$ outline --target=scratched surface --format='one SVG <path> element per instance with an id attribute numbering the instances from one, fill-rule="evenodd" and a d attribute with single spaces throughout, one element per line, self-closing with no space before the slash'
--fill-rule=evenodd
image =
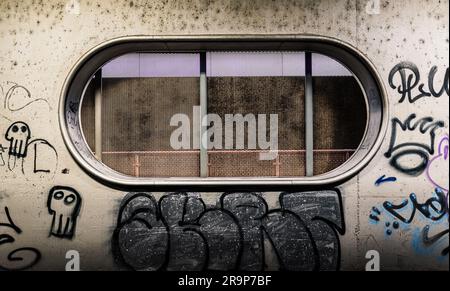
<path id="1" fill-rule="evenodd" d="M 367 261 L 364 256 L 368 250 L 379 250 L 383 270 L 448 270 L 448 99 L 449 27 L 448 0 L 377 1 L 373 0 L 302 1 L 286 0 L 275 1 L 201 0 L 180 1 L 102 0 L 59 1 L 1 0 L 0 8 L 0 269 L 63 270 L 66 264 L 65 253 L 76 248 L 81 254 L 81 268 L 99 270 L 119 269 L 172 270 L 197 269 L 235 269 L 304 270 L 319 269 L 364 270 Z M 351 180 L 332 189 L 326 188 L 313 192 L 301 189 L 292 193 L 271 192 L 255 193 L 242 192 L 222 193 L 145 193 L 141 196 L 109 188 L 96 182 L 78 167 L 65 147 L 58 124 L 58 104 L 63 84 L 71 68 L 82 55 L 100 43 L 117 37 L 136 35 L 194 35 L 199 34 L 318 34 L 340 39 L 354 46 L 371 60 L 379 73 L 389 97 L 389 129 L 380 150 L 367 167 Z M 13 262 L 7 256 L 24 259 Z"/>

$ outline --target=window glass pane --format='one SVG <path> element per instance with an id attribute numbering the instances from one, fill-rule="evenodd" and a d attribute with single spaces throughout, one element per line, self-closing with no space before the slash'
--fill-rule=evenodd
<path id="1" fill-rule="evenodd" d="M 328 172 L 336 168 L 348 160 L 358 147 L 363 137 L 365 131 L 367 114 L 366 109 L 365 98 L 357 79 L 343 66 L 332 58 L 318 54 L 312 54 L 313 95 L 314 119 L 314 174 L 316 175 Z"/>
<path id="2" fill-rule="evenodd" d="M 318 54 L 312 53 L 312 82 L 306 83 L 306 54 L 302 52 L 207 52 L 206 57 L 206 104 L 200 104 L 201 79 L 200 53 L 131 53 L 112 60 L 103 66 L 86 87 L 81 109 L 81 123 L 86 141 L 93 153 L 102 152 L 98 156 L 104 164 L 121 173 L 137 177 L 200 177 L 200 107 L 206 107 L 208 125 L 206 135 L 209 139 L 207 153 L 207 177 L 302 177 L 306 175 L 306 148 L 305 89 L 312 87 L 313 113 L 313 161 L 314 175 L 326 173 L 340 166 L 351 157 L 358 147 L 364 135 L 367 119 L 365 97 L 358 81 L 349 70 L 332 58 Z M 186 117 L 187 129 L 183 137 L 188 143 L 188 147 L 176 148 L 170 139 L 183 124 L 171 125 L 171 118 L 181 114 Z M 101 125 L 96 129 L 96 115 L 101 112 Z"/>
<path id="3" fill-rule="evenodd" d="M 214 52 L 207 55 L 207 75 L 210 77 L 258 77 L 275 77 L 298 76 L 304 76 L 305 72 L 304 61 L 304 52 Z"/>
<path id="4" fill-rule="evenodd" d="M 208 113 L 218 115 L 222 121 L 226 122 L 225 114 L 246 116 L 258 126 L 264 117 L 266 123 L 265 131 L 259 130 L 253 132 L 256 136 L 256 146 L 252 148 L 249 143 L 251 132 L 247 122 L 244 130 L 245 149 L 239 149 L 235 141 L 232 148 L 226 147 L 221 150 L 213 149 L 208 152 L 210 177 L 287 176 L 304 176 L 304 150 L 305 146 L 304 133 L 304 53 L 274 52 L 216 52 L 208 54 L 207 78 L 208 94 Z M 262 135 L 268 141 L 273 141 L 273 137 L 270 133 L 270 114 L 276 114 L 278 122 L 278 156 L 273 159 L 266 160 L 262 159 L 260 153 L 268 149 L 259 143 L 258 136 Z M 234 124 L 233 140 L 236 141 L 237 126 Z M 227 138 L 225 130 L 222 134 L 223 141 Z"/>
<path id="5" fill-rule="evenodd" d="M 199 78 L 200 74 L 198 54 L 155 54 L 137 53 L 123 56 L 113 60 L 102 68 L 101 98 L 102 102 L 101 111 L 102 162 L 117 171 L 131 176 L 148 177 L 199 177 L 199 150 L 174 150 L 170 143 L 170 138 L 174 128 L 170 124 L 171 117 L 177 114 L 186 114 L 192 121 L 193 107 L 199 105 Z M 91 81 L 85 93 L 82 110 L 82 124 L 85 137 L 92 151 L 95 152 L 95 130 L 95 109 L 95 82 Z M 192 145 L 192 134 L 189 141 Z"/>

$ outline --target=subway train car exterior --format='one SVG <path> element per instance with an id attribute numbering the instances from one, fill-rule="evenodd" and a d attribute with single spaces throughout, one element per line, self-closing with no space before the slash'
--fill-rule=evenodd
<path id="1" fill-rule="evenodd" d="M 0 0 L 0 270 L 110 270 L 227 271 L 448 270 L 449 232 L 448 196 L 449 172 L 449 2 L 421 0 L 401 1 L 367 0 L 268 1 L 208 0 L 47 0 Z"/>

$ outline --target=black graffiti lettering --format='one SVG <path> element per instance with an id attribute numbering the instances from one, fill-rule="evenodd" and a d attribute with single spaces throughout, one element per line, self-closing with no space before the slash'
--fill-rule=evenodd
<path id="1" fill-rule="evenodd" d="M 207 268 L 210 270 L 224 270 L 222 271 L 238 270 L 242 255 L 242 247 L 243 243 L 241 235 L 241 231 L 238 220 L 228 211 L 220 208 L 213 208 L 205 211 L 201 216 L 199 220 L 200 227 L 200 231 L 203 235 L 207 243 L 208 250 L 207 255 Z"/>
<path id="2" fill-rule="evenodd" d="M 393 232 L 390 226 L 395 230 L 400 228 L 400 222 L 408 225 L 412 224 L 418 212 L 424 217 L 435 225 L 442 222 L 448 222 L 449 217 L 448 216 L 449 213 L 447 201 L 447 194 L 437 187 L 435 190 L 435 195 L 428 199 L 424 203 L 420 203 L 414 193 L 410 194 L 409 198 L 396 205 L 388 200 L 383 203 L 383 207 L 394 219 L 393 223 L 389 219 L 385 224 L 387 229 L 386 233 L 391 236 Z M 431 246 L 442 240 L 445 236 L 449 235 L 448 224 L 446 229 L 430 237 L 430 225 L 426 225 L 422 230 L 422 235 L 421 239 L 425 247 Z M 376 207 L 373 207 L 369 217 L 373 222 L 378 223 L 382 214 Z M 442 257 L 448 255 L 449 246 L 447 245 L 441 252 Z M 410 212 L 407 211 L 411 208 Z"/>
<path id="3" fill-rule="evenodd" d="M 265 200 L 258 193 L 225 193 L 221 198 L 221 208 L 229 211 L 237 220 L 241 229 L 242 239 L 242 251 L 240 263 L 238 269 L 248 271 L 259 271 L 264 269 L 264 241 L 262 227 L 262 220 L 268 212 L 268 207 Z"/>
<path id="4" fill-rule="evenodd" d="M 2 145 L 1 143 L 0 145 L 0 166 L 4 166 L 6 165 L 3 155 L 4 152 L 5 154 L 5 149 Z"/>
<path id="5" fill-rule="evenodd" d="M 443 84 L 440 90 L 436 91 L 434 87 L 434 82 L 435 76 L 438 70 L 437 66 L 433 66 L 430 71 L 428 79 L 429 87 L 430 92 L 433 97 L 438 97 L 442 96 L 444 92 L 446 92 L 448 97 L 449 93 L 449 68 L 446 69 L 446 71 Z"/>
<path id="6" fill-rule="evenodd" d="M 0 221 L 0 227 L 7 227 L 13 229 L 17 234 L 21 234 L 22 232 L 22 231 L 13 221 L 10 214 L 8 207 L 5 207 L 4 210 L 6 217 L 8 221 L 5 223 L 1 223 Z"/>
<path id="7" fill-rule="evenodd" d="M 437 197 L 432 197 L 428 199 L 425 203 L 419 203 L 415 194 L 413 193 L 409 195 L 409 200 L 404 200 L 401 204 L 396 205 L 388 201 L 383 203 L 383 207 L 392 215 L 404 223 L 410 224 L 413 220 L 417 211 L 427 218 L 433 221 L 437 221 L 441 219 L 444 215 L 448 213 L 446 201 L 446 196 L 440 189 L 436 188 L 435 192 Z M 401 210 L 408 206 L 411 201 L 412 207 L 412 211 L 409 217 L 406 218 L 399 213 L 399 210 Z"/>
<path id="8" fill-rule="evenodd" d="M 288 210 L 275 210 L 268 213 L 263 222 L 263 229 L 267 236 L 276 254 L 280 266 L 280 270 L 303 271 L 319 270 L 321 268 L 320 263 L 320 259 L 316 243 L 312 234 L 306 223 L 302 219 L 294 213 Z M 281 227 L 284 231 L 282 232 L 278 231 Z M 325 265 L 322 269 L 327 269 Z"/>
<path id="9" fill-rule="evenodd" d="M 392 89 L 397 89 L 398 93 L 402 95 L 401 99 L 399 101 L 401 104 L 408 96 L 408 100 L 412 103 L 415 101 L 412 97 L 412 89 L 416 87 L 420 80 L 420 74 L 418 68 L 412 63 L 407 62 L 403 62 L 396 65 L 391 71 L 389 75 L 389 84 Z M 401 77 L 401 85 L 397 87 L 394 83 L 394 77 L 398 72 Z M 413 73 L 406 76 L 405 70 L 409 70 Z M 422 93 L 418 98 L 424 97 L 425 96 L 420 96 L 424 93 Z"/>
<path id="10" fill-rule="evenodd" d="M 430 246 L 436 243 L 442 239 L 444 237 L 449 234 L 449 229 L 444 230 L 435 235 L 431 237 L 429 236 L 430 226 L 428 225 L 426 226 L 425 226 L 422 232 L 422 238 L 425 245 L 426 246 Z M 441 255 L 444 256 L 448 255 L 449 251 L 449 245 L 442 250 Z"/>
<path id="11" fill-rule="evenodd" d="M 29 144 L 32 145 L 34 149 L 33 166 L 33 173 L 51 173 L 51 172 L 56 170 L 57 165 L 53 165 L 49 165 L 48 161 L 45 165 L 39 159 L 39 148 L 41 147 L 45 147 L 54 153 L 54 154 L 56 158 L 56 164 L 57 164 L 57 159 L 58 155 L 56 150 L 53 145 L 51 145 L 48 141 L 41 139 L 36 139 L 38 140 L 34 140 Z"/>
<path id="12" fill-rule="evenodd" d="M 392 132 L 388 151 L 384 154 L 386 158 L 390 158 L 390 165 L 399 171 L 412 176 L 418 176 L 424 172 L 429 162 L 429 156 L 434 154 L 436 131 L 445 126 L 444 121 L 436 121 L 431 117 L 426 117 L 416 120 L 416 114 L 412 114 L 403 122 L 397 118 L 393 118 L 391 122 L 392 126 Z M 420 162 L 414 166 L 406 166 L 401 164 L 401 158 L 410 156 L 417 156 L 420 158 Z M 412 140 L 406 136 L 411 133 L 420 133 L 423 138 L 423 142 L 398 142 L 398 140 Z"/>
<path id="13" fill-rule="evenodd" d="M 433 222 L 437 222 L 444 218 L 449 212 L 446 200 L 446 194 L 437 187 L 435 190 L 435 196 L 430 198 L 423 203 L 419 203 L 415 194 L 414 193 L 410 194 L 409 200 L 404 200 L 401 204 L 396 205 L 388 201 L 384 202 L 383 206 L 389 213 L 402 222 L 406 224 L 411 224 L 414 219 L 417 212 L 421 213 L 426 218 Z M 430 226 L 426 225 L 422 231 L 422 239 L 425 246 L 429 246 L 434 244 L 450 233 L 449 232 L 448 228 L 445 230 L 432 237 L 429 237 Z M 400 214 L 400 211 L 405 209 L 411 202 L 412 207 L 412 211 L 408 218 Z M 443 256 L 447 255 L 449 247 L 447 245 L 440 254 Z"/>
<path id="14" fill-rule="evenodd" d="M 20 262 L 18 266 L 10 267 L 5 267 L 0 265 L 0 269 L 3 269 L 11 271 L 18 271 L 25 270 L 32 267 L 33 266 L 39 262 L 41 258 L 41 254 L 40 253 L 37 249 L 33 248 L 20 248 L 14 250 L 8 254 L 7 258 L 9 262 L 13 263 Z"/>
<path id="15" fill-rule="evenodd" d="M 445 93 L 449 96 L 449 68 L 447 68 L 442 86 L 438 91 L 435 88 L 435 78 L 438 70 L 437 66 L 433 66 L 430 70 L 428 77 L 427 91 L 424 84 L 419 84 L 421 79 L 419 70 L 415 64 L 410 62 L 403 62 L 396 65 L 390 72 L 388 81 L 391 88 L 397 91 L 401 96 L 399 103 L 403 102 L 407 99 L 411 104 L 422 98 L 427 97 L 432 97 L 439 98 Z M 397 74 L 400 76 L 401 84 L 397 86 L 394 82 L 394 79 Z M 415 96 L 413 93 L 416 87 L 418 91 Z"/>
<path id="16" fill-rule="evenodd" d="M 6 260 L 0 260 L 0 270 L 5 270 L 16 271 L 25 270 L 30 268 L 37 264 L 41 260 L 41 255 L 40 251 L 34 248 L 28 247 L 23 247 L 15 249 L 8 253 Z M 8 222 L 0 222 L 0 228 L 8 228 L 13 230 L 16 234 L 20 235 L 22 231 L 14 222 L 10 214 L 8 207 L 4 207 L 4 211 Z M 11 244 L 15 243 L 15 238 L 8 234 L 4 233 L 0 233 L 0 246 L 7 244 Z M 8 266 L 4 264 L 8 262 Z"/>
<path id="17" fill-rule="evenodd" d="M 417 150 L 411 149 L 413 150 L 406 150 L 399 152 L 392 156 L 391 160 L 390 161 L 390 165 L 397 170 L 409 175 L 414 176 L 416 176 L 422 173 L 426 168 L 428 164 L 429 157 L 427 153 L 421 150 Z M 400 163 L 400 159 L 405 156 L 412 156 L 414 155 L 418 155 L 416 156 L 420 157 L 421 162 L 415 166 L 411 167 L 405 166 Z"/>
<path id="18" fill-rule="evenodd" d="M 200 232 L 196 221 L 204 210 L 204 204 L 200 199 L 191 196 L 186 193 L 172 193 L 160 198 L 159 205 L 161 215 L 168 228 L 170 240 L 167 270 L 172 271 L 184 271 L 189 270 L 198 271 L 204 269 L 206 264 L 206 242 L 203 236 Z"/>
<path id="19" fill-rule="evenodd" d="M 320 270 L 332 270 L 339 264 L 340 258 L 340 242 L 338 238 L 338 233 L 341 234 L 345 233 L 345 225 L 341 206 L 342 204 L 339 192 L 335 191 L 305 192 L 293 193 L 284 193 L 280 202 L 283 209 L 288 209 L 297 215 L 307 224 L 313 238 L 313 241 L 318 251 Z"/>
<path id="20" fill-rule="evenodd" d="M 5 166 L 6 164 L 5 160 L 3 156 L 3 154 L 6 154 L 6 150 L 8 150 L 8 148 L 7 147 L 3 147 L 2 143 L 1 145 L 0 143 L 0 166 Z"/>
<path id="21" fill-rule="evenodd" d="M 338 190 L 289 193 L 281 193 L 279 197 L 280 208 L 270 210 L 261 193 L 246 192 L 222 193 L 217 207 L 207 207 L 197 193 L 172 193 L 164 195 L 157 203 L 151 194 L 143 193 L 131 193 L 126 196 L 120 208 L 116 229 L 113 235 L 113 251 L 118 263 L 135 270 L 240 270 L 255 271 L 264 270 L 266 266 L 264 249 L 265 240 L 272 246 L 281 270 L 336 270 L 339 265 L 340 247 L 337 233 L 345 233 L 340 196 Z"/>
<path id="22" fill-rule="evenodd" d="M 47 100 L 42 98 L 33 98 L 30 91 L 25 87 L 13 82 L 9 82 L 14 86 L 10 87 L 6 93 L 3 106 L 5 110 L 6 109 L 12 112 L 16 112 L 21 110 L 35 103 L 40 102 L 44 102 L 49 108 L 50 106 Z M 11 101 L 13 99 L 17 99 L 26 102 L 17 106 L 14 106 Z"/>
<path id="23" fill-rule="evenodd" d="M 120 259 L 121 263 L 135 270 L 141 270 L 152 271 L 164 268 L 168 256 L 169 248 L 169 232 L 168 227 L 164 224 L 156 201 L 152 195 L 144 193 L 134 193 L 127 196 L 122 204 L 118 217 L 117 227 L 113 237 L 113 249 L 116 259 Z M 120 249 L 115 246 L 120 245 Z"/>
<path id="24" fill-rule="evenodd" d="M 8 243 L 13 243 L 15 240 L 11 235 L 7 234 L 0 234 L 0 245 Z"/>

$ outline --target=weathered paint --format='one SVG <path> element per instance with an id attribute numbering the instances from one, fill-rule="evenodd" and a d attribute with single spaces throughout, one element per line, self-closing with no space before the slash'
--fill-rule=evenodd
<path id="1" fill-rule="evenodd" d="M 117 258 L 124 255 L 123 248 L 119 256 L 114 248 L 117 230 L 123 227 L 123 206 L 129 197 L 126 192 L 109 188 L 95 181 L 76 164 L 65 146 L 59 126 L 58 107 L 64 82 L 74 64 L 90 49 L 106 41 L 122 36 L 215 35 L 315 34 L 339 39 L 357 48 L 371 60 L 380 74 L 389 95 L 391 125 L 381 148 L 369 165 L 355 177 L 334 189 L 322 189 L 313 195 L 300 189 L 295 197 L 314 197 L 306 202 L 291 200 L 286 205 L 292 216 L 275 216 L 282 208 L 279 191 L 256 194 L 235 193 L 234 199 L 265 205 L 275 213 L 270 219 L 263 221 L 251 219 L 239 212 L 220 216 L 223 210 L 219 200 L 223 193 L 179 194 L 162 213 L 175 220 L 186 218 L 177 216 L 177 200 L 193 195 L 191 219 L 197 218 L 203 212 L 198 205 L 218 208 L 214 221 L 235 220 L 248 227 L 250 235 L 255 223 L 261 223 L 273 241 L 272 246 L 264 242 L 269 269 L 278 269 L 280 264 L 276 259 L 277 239 L 284 241 L 288 232 L 299 234 L 312 233 L 303 245 L 292 244 L 310 255 L 312 241 L 319 245 L 327 240 L 326 233 L 330 233 L 331 243 L 339 241 L 341 250 L 337 258 L 335 251 L 328 256 L 339 260 L 330 264 L 343 270 L 365 269 L 367 251 L 374 249 L 381 254 L 381 270 L 411 270 L 448 269 L 448 255 L 441 253 L 448 245 L 448 196 L 443 198 L 437 187 L 448 190 L 448 76 L 447 90 L 430 97 L 420 97 L 419 84 L 425 84 L 422 91 L 439 93 L 449 61 L 448 0 L 376 1 L 371 0 L 305 1 L 258 1 L 220 0 L 165 1 L 79 0 L 79 7 L 69 5 L 72 1 L 1 0 L 0 5 L 0 218 L 0 235 L 5 233 L 0 244 L 0 266 L 9 269 L 65 269 L 67 250 L 79 250 L 82 269 L 120 269 L 124 267 Z M 54 186 L 64 186 L 64 196 L 79 192 L 80 198 L 73 207 L 56 209 L 73 219 L 73 232 L 55 229 L 52 199 L 58 190 Z M 314 215 L 323 216 L 334 223 L 334 230 L 298 223 L 310 219 L 304 205 L 319 207 L 333 206 L 337 212 L 332 217 L 320 210 Z M 421 79 L 410 95 L 404 91 L 397 68 L 406 68 L 407 77 L 416 67 Z M 315 264 L 313 257 L 307 255 L 284 263 L 287 269 L 308 269 Z M 243 260 L 233 260 L 233 254 L 225 253 L 221 265 L 251 268 L 255 254 Z M 12 137 L 7 133 L 14 122 L 23 122 L 31 133 L 30 137 Z M 405 163 L 425 156 L 433 163 L 415 171 L 404 170 Z M 23 152 L 10 152 L 12 138 L 28 143 L 23 169 L 20 164 Z M 176 236 L 180 229 L 174 229 L 167 223 L 168 233 L 194 247 L 195 231 L 190 237 Z M 395 146 L 416 142 L 414 156 L 400 148 L 390 154 L 392 141 Z M 436 242 L 424 243 L 424 237 L 432 237 L 443 231 L 445 236 Z M 430 91 L 428 76 L 434 65 L 438 70 Z M 9 262 L 7 258 L 10 254 L 27 258 L 22 262 Z M 274 222 L 288 227 L 284 234 L 278 236 Z M 327 197 L 342 196 L 333 203 L 319 200 L 322 194 Z M 229 240 L 239 235 L 231 223 L 224 223 L 231 228 Z M 151 260 L 143 265 L 149 269 L 164 263 Z M 146 195 L 159 202 L 164 193 L 153 193 Z M 166 265 L 178 267 L 186 260 L 182 258 Z M 210 233 L 207 220 L 202 233 Z M 244 242 L 253 242 L 251 235 L 244 237 Z M 187 260 L 192 252 L 181 253 Z M 370 4 L 380 2 L 380 9 Z M 215 244 L 218 251 L 226 247 Z"/>

